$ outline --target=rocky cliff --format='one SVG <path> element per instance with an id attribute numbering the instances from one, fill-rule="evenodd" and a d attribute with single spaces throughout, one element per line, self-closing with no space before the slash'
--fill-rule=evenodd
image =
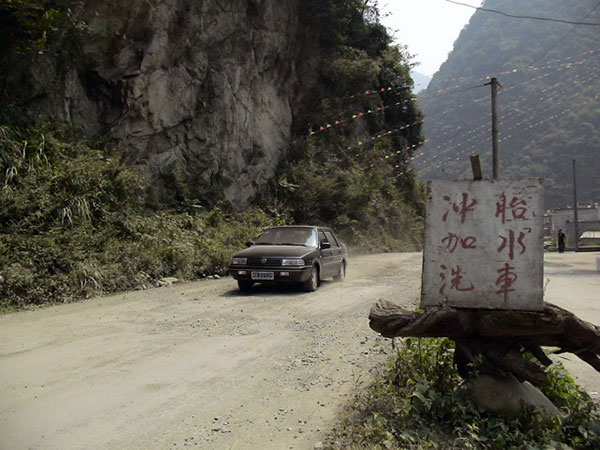
<path id="1" fill-rule="evenodd" d="M 13 72 L 5 84 L 11 92 L 14 103 L 24 105 L 27 114 L 63 119 L 73 123 L 90 135 L 101 134 L 118 140 L 125 149 L 126 159 L 135 164 L 144 165 L 162 182 L 185 184 L 191 195 L 204 195 L 208 192 L 243 206 L 273 174 L 284 150 L 290 141 L 294 104 L 294 93 L 299 87 L 296 58 L 298 45 L 298 4 L 296 0 L 110 0 L 89 0 L 73 7 L 73 14 L 85 24 L 75 44 L 77 50 L 73 59 L 57 58 L 50 52 L 38 56 L 34 63 Z"/>

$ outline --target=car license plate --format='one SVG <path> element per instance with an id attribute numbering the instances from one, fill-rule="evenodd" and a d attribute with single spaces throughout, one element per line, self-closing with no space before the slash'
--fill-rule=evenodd
<path id="1" fill-rule="evenodd" d="M 251 278 L 254 280 L 274 280 L 274 272 L 251 272 Z"/>

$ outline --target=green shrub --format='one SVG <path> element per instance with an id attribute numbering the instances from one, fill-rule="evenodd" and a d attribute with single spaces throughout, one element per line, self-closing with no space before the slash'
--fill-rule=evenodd
<path id="1" fill-rule="evenodd" d="M 327 438 L 328 448 L 419 449 L 569 449 L 600 449 L 600 409 L 585 392 L 575 385 L 562 366 L 555 365 L 549 369 L 550 384 L 542 390 L 566 415 L 562 420 L 545 420 L 539 411 L 525 412 L 519 419 L 510 420 L 485 412 L 454 392 L 461 380 L 453 363 L 453 341 L 446 339 L 407 339 L 397 355 L 390 359 L 382 371 L 365 390 L 360 392 L 349 406 L 341 425 Z"/>
<path id="2" fill-rule="evenodd" d="M 19 110 L 10 107 L 18 103 L 18 90 L 8 90 L 0 116 L 0 276 L 0 310 L 88 297 L 98 294 L 152 285 L 164 275 L 188 279 L 224 273 L 231 254 L 269 225 L 291 222 L 330 225 L 358 252 L 414 250 L 421 246 L 423 189 L 407 171 L 410 156 L 421 140 L 419 120 L 421 115 L 406 84 L 410 84 L 408 56 L 402 49 L 390 47 L 391 37 L 379 22 L 377 8 L 361 0 L 309 0 L 298 7 L 301 19 L 310 57 L 298 58 L 298 73 L 307 73 L 305 95 L 294 114 L 294 137 L 289 154 L 283 155 L 276 183 L 258 200 L 258 208 L 232 215 L 223 201 L 222 187 L 217 178 L 199 199 L 191 198 L 192 192 L 176 173 L 164 173 L 164 183 L 156 190 L 137 170 L 122 164 L 120 151 L 80 140 L 71 129 L 58 123 L 34 128 L 5 126 L 9 123 L 21 123 Z M 7 50 L 0 59 L 29 66 L 27 56 L 54 55 L 66 64 L 77 52 L 78 38 L 85 30 L 70 2 L 50 0 L 16 0 L 0 5 L 1 19 L 9 31 L 0 37 L 0 47 Z M 378 112 L 305 140 L 307 124 L 317 124 L 370 109 Z M 395 87 L 389 91 L 349 99 L 347 94 L 372 89 Z M 350 149 L 358 140 L 384 132 L 374 143 Z M 11 122 L 5 114 L 9 109 L 13 117 Z"/>
<path id="3" fill-rule="evenodd" d="M 135 169 L 124 166 L 110 150 L 93 148 L 77 139 L 69 130 L 58 126 L 47 126 L 35 129 L 19 129 L 0 126 L 0 274 L 4 279 L 0 284 L 0 311 L 47 303 L 62 302 L 105 293 L 154 285 L 160 277 L 173 276 L 184 279 L 194 279 L 213 274 L 224 274 L 231 255 L 267 227 L 283 221 L 257 209 L 239 214 L 228 214 L 217 208 L 210 210 L 197 209 L 156 211 L 145 208 L 143 200 L 145 181 Z"/>
<path id="4" fill-rule="evenodd" d="M 308 143 L 300 149 L 296 159 L 290 159 L 285 168 L 285 186 L 280 182 L 276 195 L 287 208 L 294 223 L 329 225 L 336 230 L 343 240 L 357 252 L 415 251 L 421 247 L 423 224 L 419 206 L 423 198 L 409 193 L 418 188 L 413 180 L 414 185 L 403 189 L 393 175 L 394 168 L 385 161 L 378 161 L 382 148 L 377 145 L 364 151 L 362 155 L 364 161 L 375 161 L 369 165 L 341 156 L 329 155 L 328 159 L 322 160 L 316 151 Z M 410 200 L 411 194 L 416 200 Z"/>
<path id="5" fill-rule="evenodd" d="M 302 3 L 300 15 L 305 31 L 321 42 L 318 67 L 311 88 L 294 118 L 296 138 L 279 169 L 278 182 L 272 186 L 270 198 L 263 199 L 264 204 L 281 204 L 295 223 L 323 224 L 331 226 L 358 252 L 418 250 L 422 241 L 424 192 L 410 170 L 410 158 L 423 140 L 421 133 L 422 116 L 411 93 L 410 57 L 405 49 L 389 45 L 393 39 L 380 23 L 376 4 L 355 0 L 310 0 Z"/>

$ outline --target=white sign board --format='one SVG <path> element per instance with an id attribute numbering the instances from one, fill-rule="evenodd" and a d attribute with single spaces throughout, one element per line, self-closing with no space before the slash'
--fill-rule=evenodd
<path id="1" fill-rule="evenodd" d="M 525 179 L 513 181 L 428 181 L 428 188 L 421 302 L 421 308 L 444 305 L 457 307 L 522 310 L 543 310 L 543 189 L 541 179 Z"/>

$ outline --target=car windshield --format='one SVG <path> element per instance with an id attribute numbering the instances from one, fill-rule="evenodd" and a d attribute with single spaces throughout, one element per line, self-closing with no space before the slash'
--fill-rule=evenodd
<path id="1" fill-rule="evenodd" d="M 304 228 L 286 227 L 284 228 L 271 228 L 264 232 L 255 242 L 256 245 L 298 245 L 312 247 L 317 247 L 317 241 L 316 234 L 312 228 Z"/>

